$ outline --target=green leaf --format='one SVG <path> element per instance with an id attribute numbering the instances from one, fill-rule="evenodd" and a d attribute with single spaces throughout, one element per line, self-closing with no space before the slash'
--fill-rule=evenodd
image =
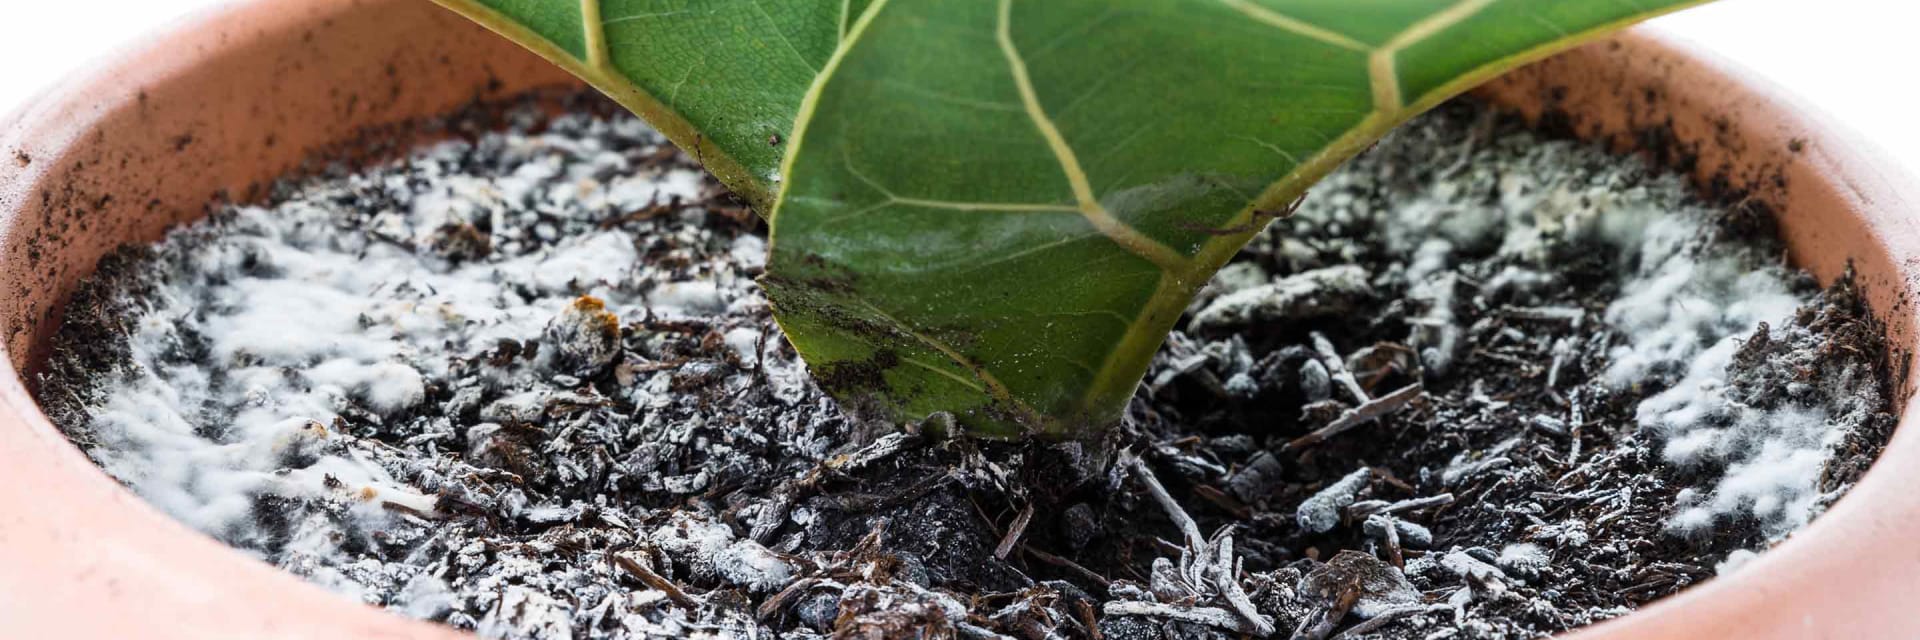
<path id="1" fill-rule="evenodd" d="M 727 186 L 763 212 L 770 211 L 784 149 L 802 99 L 868 0 L 435 0 L 522 45 L 580 77 L 643 118 L 692 155 Z"/>
<path id="2" fill-rule="evenodd" d="M 783 327 L 825 388 L 848 404 L 903 422 L 947 411 L 972 432 L 996 436 L 1081 434 L 1116 422 L 1158 347 L 1198 288 L 1256 232 L 1317 180 L 1401 122 L 1499 73 L 1694 0 L 691 0 L 440 0 L 575 71 L 653 123 L 771 217 L 770 259 L 763 283 Z"/>

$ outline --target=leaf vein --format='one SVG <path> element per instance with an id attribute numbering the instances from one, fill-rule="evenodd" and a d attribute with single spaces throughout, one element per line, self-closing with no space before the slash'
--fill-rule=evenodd
<path id="1" fill-rule="evenodd" d="M 1290 171 L 1292 166 L 1297 166 L 1299 162 L 1296 156 L 1273 143 L 1250 136 L 1237 136 L 1241 139 L 1255 144 L 1273 152 L 1288 162 Z"/>
<path id="2" fill-rule="evenodd" d="M 1043 212 L 1063 212 L 1076 213 L 1080 210 L 1078 206 L 1046 203 L 974 202 L 901 196 L 862 171 L 854 164 L 844 145 L 841 149 L 842 164 L 848 173 L 885 197 L 881 202 L 867 206 L 853 213 L 833 218 L 835 222 L 896 204 L 927 208 L 966 211 Z"/>
<path id="3" fill-rule="evenodd" d="M 955 381 L 979 393 L 987 393 L 986 387 L 977 380 L 968 379 L 938 366 L 924 362 L 917 358 L 903 356 L 898 358 L 903 362 L 915 365 L 934 373 Z"/>
<path id="4" fill-rule="evenodd" d="M 1395 35 L 1380 47 L 1369 53 L 1368 66 L 1370 79 L 1374 92 L 1376 109 L 1384 113 L 1394 113 L 1406 106 L 1397 69 L 1397 55 L 1402 51 L 1472 17 L 1496 0 L 1461 0 L 1447 8 L 1421 19 Z"/>
<path id="5" fill-rule="evenodd" d="M 1222 3 L 1258 22 L 1338 47 L 1354 51 L 1366 52 L 1373 48 L 1351 37 L 1323 27 L 1280 13 L 1253 3 L 1248 0 L 1221 0 Z"/>
<path id="6" fill-rule="evenodd" d="M 881 78 L 881 83 L 914 95 L 953 105 L 991 111 L 1012 112 L 1024 112 L 1023 106 L 977 99 L 938 91 L 892 78 Z"/>
<path id="7" fill-rule="evenodd" d="M 634 14 L 630 14 L 613 18 L 609 18 L 602 21 L 603 25 L 615 24 L 652 18 L 669 17 L 693 12 L 690 10 L 683 9 L 682 10 L 655 12 Z"/>
<path id="8" fill-rule="evenodd" d="M 846 40 L 851 8 L 851 0 L 842 0 L 840 12 L 836 42 L 843 42 Z"/>
<path id="9" fill-rule="evenodd" d="M 857 300 L 852 303 L 862 307 L 870 314 L 888 323 L 897 331 L 911 337 L 948 358 L 956 364 L 968 370 L 987 388 L 987 392 L 997 399 L 1010 404 L 1019 409 L 1030 420 L 1029 424 L 1043 424 L 1039 414 L 1029 405 L 1013 396 L 1007 387 L 988 371 L 953 348 L 936 339 L 918 332 L 879 308 L 864 300 Z"/>
<path id="10" fill-rule="evenodd" d="M 695 63 L 687 67 L 681 78 L 672 85 L 669 89 L 666 102 L 669 104 L 678 104 L 677 96 L 680 90 L 690 78 L 696 70 L 700 69 L 705 63 L 705 59 L 695 60 Z"/>
<path id="11" fill-rule="evenodd" d="M 758 0 L 753 0 L 749 3 L 767 20 L 771 28 L 792 55 L 804 65 L 818 75 L 821 70 L 799 50 L 781 27 L 780 21 L 764 8 Z"/>
<path id="12" fill-rule="evenodd" d="M 1158 241 L 1119 221 L 1099 203 L 1075 154 L 1040 103 L 1025 62 L 1014 43 L 1011 32 L 1011 14 L 1012 0 L 1001 0 L 996 34 L 999 46 L 1007 59 L 1010 71 L 1024 107 L 1035 127 L 1047 143 L 1067 178 L 1082 215 L 1098 230 L 1116 243 L 1168 272 L 1184 273 L 1188 268 L 1188 258 Z"/>
<path id="13" fill-rule="evenodd" d="M 587 57 L 586 64 L 595 69 L 606 70 L 610 69 L 610 54 L 609 47 L 605 34 L 605 23 L 601 18 L 601 0 L 581 0 L 580 6 L 583 35 Z"/>

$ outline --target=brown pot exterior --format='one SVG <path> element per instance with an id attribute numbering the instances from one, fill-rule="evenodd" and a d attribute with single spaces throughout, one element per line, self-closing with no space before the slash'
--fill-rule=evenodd
<path id="1" fill-rule="evenodd" d="M 65 299 L 101 256 L 121 243 L 155 241 L 167 227 L 199 217 L 217 195 L 245 199 L 319 150 L 349 143 L 368 129 L 452 111 L 476 98 L 500 98 L 538 87 L 576 85 L 563 72 L 423 0 L 260 0 L 204 14 L 70 81 L 0 123 L 0 349 L 0 615 L 0 637 L 147 638 L 459 637 L 457 633 L 339 598 L 176 523 L 108 478 L 58 432 L 30 399 L 22 372 L 36 371 Z M 1622 149 L 1663 143 L 1656 156 L 1689 163 L 1704 186 L 1746 190 L 1776 211 L 1796 262 L 1829 279 L 1853 261 L 1898 352 L 1895 370 L 1905 372 L 1916 341 L 1913 293 L 1920 285 L 1920 238 L 1914 189 L 1897 167 L 1867 151 L 1857 136 L 1813 117 L 1794 100 L 1708 55 L 1648 35 L 1629 35 L 1587 46 L 1503 78 L 1479 93 L 1585 137 L 1610 139 Z M 1902 425 L 1879 463 L 1828 515 L 1736 575 L 1688 590 L 1621 619 L 1577 632 L 1576 638 L 1908 638 L 1920 548 L 1905 540 L 1920 522 L 1920 435 L 1906 425 L 1920 418 L 1904 401 L 1911 387 L 1901 379 Z"/>

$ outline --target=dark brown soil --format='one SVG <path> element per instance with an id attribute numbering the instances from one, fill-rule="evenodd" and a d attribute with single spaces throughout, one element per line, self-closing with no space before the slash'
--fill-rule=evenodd
<path id="1" fill-rule="evenodd" d="M 216 534 L 289 569 L 398 610 L 498 637 L 624 637 L 704 631 L 728 636 L 1197 638 L 1238 636 L 1252 629 L 1231 600 L 1238 589 L 1280 637 L 1511 638 L 1542 636 L 1615 616 L 1709 578 L 1733 551 L 1764 548 L 1778 538 L 1761 519 L 1732 515 L 1704 529 L 1672 526 L 1681 491 L 1711 487 L 1725 465 L 1674 466 L 1662 458 L 1660 436 L 1638 427 L 1636 406 L 1684 377 L 1676 362 L 1625 388 L 1603 381 L 1622 336 L 1603 319 L 1629 269 L 1626 256 L 1585 241 L 1548 242 L 1545 259 L 1523 260 L 1465 241 L 1446 267 L 1459 275 L 1445 328 L 1406 274 L 1411 260 L 1388 226 L 1407 191 L 1451 179 L 1492 201 L 1500 175 L 1464 175 L 1454 158 L 1560 144 L 1580 174 L 1619 189 L 1657 188 L 1652 170 L 1567 143 L 1547 143 L 1472 105 L 1454 104 L 1374 151 L 1313 195 L 1295 217 L 1274 223 L 1229 268 L 1254 285 L 1341 264 L 1366 269 L 1365 291 L 1338 294 L 1343 310 L 1312 317 L 1267 316 L 1200 329 L 1183 322 L 1156 359 L 1124 422 L 1095 442 L 1007 443 L 938 436 L 926 425 L 874 425 L 844 414 L 810 383 L 784 393 L 769 380 L 798 361 L 782 342 L 749 363 L 724 338 L 733 328 L 775 332 L 763 304 L 692 319 L 624 318 L 616 365 L 557 371 L 538 354 L 570 346 L 534 335 L 469 356 L 449 345 L 450 376 L 429 380 L 426 402 L 396 419 L 349 406 L 332 426 L 351 447 L 377 448 L 393 477 L 436 499 L 431 513 L 390 506 L 390 521 L 356 521 L 350 499 L 254 495 L 260 537 Z M 1728 375 L 1731 393 L 1762 409 L 1788 403 L 1823 410 L 1844 432 L 1819 482 L 1824 505 L 1864 473 L 1891 433 L 1884 338 L 1850 279 L 1821 288 L 1802 275 L 1790 284 L 1808 300 L 1796 317 L 1749 334 Z M 187 280 L 191 254 L 225 234 L 222 223 L 168 247 L 128 249 L 108 259 L 73 304 L 39 400 L 79 444 L 99 455 L 92 413 L 131 366 L 127 340 L 156 286 Z M 562 232 L 620 228 L 644 238 L 642 283 L 706 272 L 729 260 L 728 241 L 762 231 L 717 189 L 708 200 L 578 216 Z M 1708 226 L 1701 250 L 1777 256 L 1763 212 L 1728 204 Z M 630 137 L 574 122 L 555 128 L 564 136 L 601 136 L 638 166 L 686 165 L 654 136 Z M 515 392 L 475 381 L 492 375 L 550 394 L 527 423 L 493 424 L 482 416 Z M 1336 375 L 1344 365 L 1367 396 L 1407 398 L 1343 433 L 1306 437 L 1359 407 Z M 726 563 L 749 540 L 787 569 L 774 584 L 758 584 Z M 1549 273 L 1551 285 L 1500 291 L 1481 286 L 1517 263 Z M 354 191 L 343 211 L 403 208 L 413 193 Z M 481 147 L 460 153 L 461 170 L 480 175 L 516 168 Z M 340 541 L 322 555 L 289 543 L 316 526 L 337 527 Z M 1151 491 L 1156 481 L 1208 539 L 1195 541 Z M 527 214 L 486 230 L 494 238 L 560 216 Z M 633 391 L 658 375 L 672 396 L 649 405 Z M 189 340 L 167 361 L 204 366 L 209 356 Z M 341 214 L 340 233 L 366 233 L 367 217 Z M 421 438 L 443 432 L 466 444 L 430 449 Z M 1229 571 L 1208 574 L 1224 536 Z M 524 132 L 546 126 L 525 113 L 507 121 Z M 1320 495 L 1362 469 L 1345 496 Z M 1459 340 L 1445 349 L 1432 337 L 1443 328 Z M 312 197 L 287 186 L 276 202 Z M 501 259 L 500 246 L 466 259 Z"/>

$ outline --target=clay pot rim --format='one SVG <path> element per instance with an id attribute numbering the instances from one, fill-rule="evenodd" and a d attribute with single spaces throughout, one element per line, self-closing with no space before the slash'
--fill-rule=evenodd
<path id="1" fill-rule="evenodd" d="M 122 511 L 112 515 L 121 527 L 145 527 L 106 552 L 138 565 L 126 582 L 139 593 L 110 594 L 111 602 L 146 602 L 143 608 L 80 620 L 60 619 L 46 609 L 78 609 L 72 597 L 98 593 L 99 579 L 50 572 L 79 582 L 76 587 L 0 577 L 0 630 L 111 634 L 155 630 L 147 625 L 164 620 L 180 623 L 164 634 L 305 637 L 335 636 L 464 637 L 449 630 L 348 601 L 255 560 L 164 516 L 99 470 L 53 426 L 29 395 L 11 349 L 0 367 L 0 457 L 28 454 L 45 457 L 43 471 L 70 485 L 58 490 L 84 492 Z M 1906 402 L 1912 383 L 1901 381 L 1899 424 L 1886 451 L 1856 486 L 1823 517 L 1737 574 L 1684 590 L 1613 621 L 1574 631 L 1578 639 L 1723 635 L 1765 628 L 1786 636 L 1798 625 L 1833 631 L 1842 627 L 1869 634 L 1901 623 L 1897 579 L 1920 565 L 1920 549 L 1902 551 L 1893 537 L 1920 525 L 1920 497 L 1907 495 L 1905 487 L 1920 481 L 1920 436 L 1905 425 L 1920 424 L 1920 404 Z M 15 150 L 72 150 L 112 110 L 126 108 L 141 87 L 166 84 L 215 57 L 342 16 L 387 5 L 382 1 L 278 0 L 207 9 L 45 91 L 0 119 L 0 241 L 8 242 L 39 184 L 62 159 L 59 153 L 15 163 Z M 1610 41 L 1636 55 L 1677 60 L 1694 67 L 1693 76 L 1718 78 L 1715 90 L 1735 95 L 1690 97 L 1703 103 L 1746 106 L 1737 128 L 1774 143 L 1791 135 L 1808 142 L 1805 175 L 1833 190 L 1828 203 L 1864 220 L 1874 242 L 1861 256 L 1894 265 L 1899 280 L 1877 285 L 1875 314 L 1889 323 L 1902 366 L 1915 351 L 1913 291 L 1920 276 L 1920 234 L 1912 226 L 1916 189 L 1900 168 L 1852 131 L 1807 108 L 1800 100 L 1709 52 L 1641 29 Z M 1876 597 L 1827 588 L 1811 594 L 1793 593 L 1794 584 L 1850 585 L 1883 592 Z M 29 553 L 0 546 L 0 567 L 27 560 Z M 0 505 L 27 503 L 20 493 L 0 489 Z M 234 23 L 253 28 L 237 37 L 223 30 Z M 163 618 L 170 608 L 179 608 L 179 618 Z M 0 541 L 11 530 L 0 523 Z"/>

